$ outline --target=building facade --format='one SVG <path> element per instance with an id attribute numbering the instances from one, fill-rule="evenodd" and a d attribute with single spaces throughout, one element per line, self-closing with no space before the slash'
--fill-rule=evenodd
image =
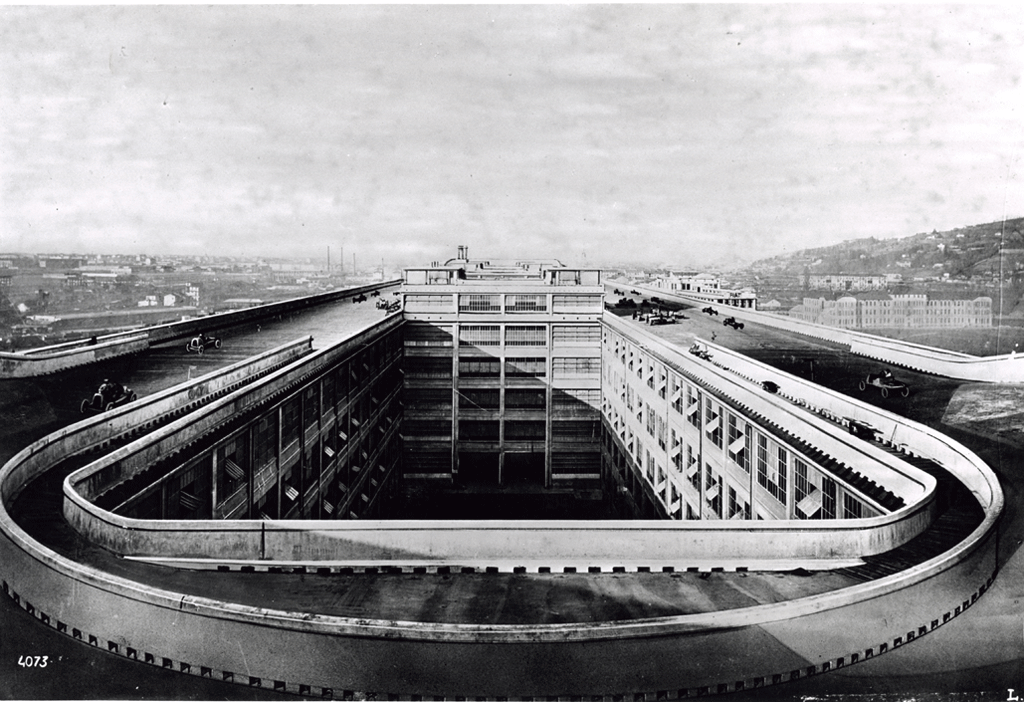
<path id="1" fill-rule="evenodd" d="M 610 480 L 643 500 L 645 516 L 678 519 L 825 519 L 864 518 L 885 514 L 903 505 L 901 500 L 882 488 L 864 491 L 855 487 L 857 473 L 779 427 L 774 427 L 728 397 L 714 392 L 684 368 L 688 358 L 667 359 L 625 333 L 606 326 L 603 351 L 604 411 L 608 432 L 604 447 Z"/>
<path id="2" fill-rule="evenodd" d="M 599 270 L 562 267 L 558 262 L 523 261 L 503 263 L 469 261 L 464 247 L 458 258 L 432 267 L 406 270 L 403 297 L 405 322 L 403 453 L 403 472 L 406 480 L 428 480 L 470 485 L 598 486 L 600 478 L 601 328 L 604 294 Z"/>
<path id="3" fill-rule="evenodd" d="M 749 309 L 756 309 L 757 305 L 756 292 L 750 289 L 741 289 L 735 290 L 723 288 L 719 277 L 708 273 L 684 272 L 671 272 L 667 275 L 654 280 L 653 287 L 694 298 L 704 302 L 716 303 Z"/>
<path id="4" fill-rule="evenodd" d="M 802 304 L 790 310 L 789 316 L 809 322 L 849 329 L 919 328 L 975 328 L 992 326 L 992 301 L 991 297 L 929 299 L 926 294 L 891 294 L 876 292 L 830 298 L 822 297 L 805 297 Z"/>
<path id="5" fill-rule="evenodd" d="M 813 290 L 848 291 L 884 290 L 888 284 L 895 281 L 894 277 L 884 274 L 855 274 L 833 273 L 816 273 L 807 275 L 807 288 Z"/>

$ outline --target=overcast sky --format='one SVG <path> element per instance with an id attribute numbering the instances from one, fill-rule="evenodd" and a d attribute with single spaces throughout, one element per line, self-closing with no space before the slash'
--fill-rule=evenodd
<path id="1" fill-rule="evenodd" d="M 702 265 L 755 258 L 863 236 L 894 237 L 1024 215 L 1021 109 L 1024 105 L 1024 11 L 1010 5 L 660 5 L 158 6 L 0 7 L 0 251 L 252 254 L 276 256 L 338 256 L 399 264 L 447 258 L 464 242 L 475 257 L 555 256 L 577 263 L 633 262 Z"/>

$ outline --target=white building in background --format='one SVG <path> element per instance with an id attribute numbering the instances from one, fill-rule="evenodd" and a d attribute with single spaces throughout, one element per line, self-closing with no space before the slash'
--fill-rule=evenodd
<path id="1" fill-rule="evenodd" d="M 740 308 L 757 309 L 756 292 L 749 288 L 734 290 L 723 288 L 719 277 L 709 273 L 685 272 L 669 272 L 668 275 L 657 278 L 653 283 L 654 287 L 705 302 L 734 306 Z"/>
<path id="2" fill-rule="evenodd" d="M 807 284 L 808 289 L 815 290 L 828 290 L 837 292 L 848 291 L 884 290 L 889 283 L 898 281 L 899 276 L 890 274 L 856 274 L 834 273 L 817 273 L 808 275 Z"/>
<path id="3" fill-rule="evenodd" d="M 791 309 L 789 316 L 809 322 L 849 329 L 919 328 L 983 328 L 992 326 L 992 299 L 988 296 L 931 299 L 925 294 L 891 294 L 879 292 L 871 292 L 858 295 L 845 295 L 830 299 L 824 296 L 804 298 L 803 303 Z"/>

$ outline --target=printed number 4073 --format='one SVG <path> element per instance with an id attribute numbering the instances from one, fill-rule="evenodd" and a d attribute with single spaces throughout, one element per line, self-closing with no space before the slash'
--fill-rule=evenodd
<path id="1" fill-rule="evenodd" d="M 44 668 L 48 666 L 48 656 L 26 656 L 19 656 L 18 665 L 22 667 L 31 668 L 31 667 Z"/>

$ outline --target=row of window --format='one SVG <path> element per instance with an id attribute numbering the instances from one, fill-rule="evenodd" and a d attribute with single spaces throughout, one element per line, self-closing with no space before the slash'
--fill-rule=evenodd
<path id="1" fill-rule="evenodd" d="M 550 327 L 551 341 L 555 346 L 572 345 L 597 345 L 601 339 L 601 329 L 599 325 L 460 325 L 458 334 L 460 345 L 489 346 L 502 346 L 502 329 L 504 329 L 504 346 L 539 346 L 543 347 L 548 345 L 548 331 Z M 411 322 L 405 326 L 404 346 L 453 347 L 453 327 Z"/>
<path id="2" fill-rule="evenodd" d="M 555 312 L 599 312 L 603 310 L 603 296 L 599 294 L 501 294 L 467 294 L 463 293 L 458 295 L 458 312 L 463 313 L 483 313 L 487 314 L 506 313 L 546 313 L 550 309 Z M 405 295 L 404 309 L 408 312 L 451 312 L 455 310 L 456 296 L 452 294 L 409 294 Z"/>
<path id="3" fill-rule="evenodd" d="M 463 388 L 456 390 L 445 388 L 406 388 L 402 396 L 406 408 L 410 410 L 452 410 L 453 398 L 457 398 L 460 410 L 466 409 L 497 410 L 501 408 L 501 400 L 502 390 L 497 388 Z M 600 389 L 558 389 L 552 391 L 552 406 L 557 409 L 576 409 L 587 408 L 596 409 L 600 407 L 601 393 Z M 547 405 L 547 391 L 543 389 L 529 389 L 507 388 L 504 392 L 504 409 L 546 410 Z"/>
<path id="4" fill-rule="evenodd" d="M 460 357 L 458 361 L 458 373 L 460 377 L 475 377 L 500 378 L 504 370 L 504 377 L 546 377 L 548 373 L 547 359 L 543 357 L 506 357 L 503 363 L 501 358 L 487 357 Z M 405 373 L 407 378 L 451 378 L 453 374 L 453 363 L 450 357 L 430 357 L 413 356 L 405 358 Z M 555 357 L 551 361 L 551 370 L 553 378 L 571 378 L 600 377 L 600 358 Z"/>
<path id="5" fill-rule="evenodd" d="M 547 422 L 543 420 L 513 420 L 481 419 L 459 419 L 458 424 L 459 441 L 500 441 L 503 424 L 505 441 L 545 441 Z M 600 437 L 600 423 L 597 418 L 551 421 L 551 440 L 558 442 L 579 442 L 583 443 L 596 442 Z M 402 436 L 408 439 L 451 440 L 453 425 L 451 421 L 426 419 L 404 419 L 401 429 Z"/>

